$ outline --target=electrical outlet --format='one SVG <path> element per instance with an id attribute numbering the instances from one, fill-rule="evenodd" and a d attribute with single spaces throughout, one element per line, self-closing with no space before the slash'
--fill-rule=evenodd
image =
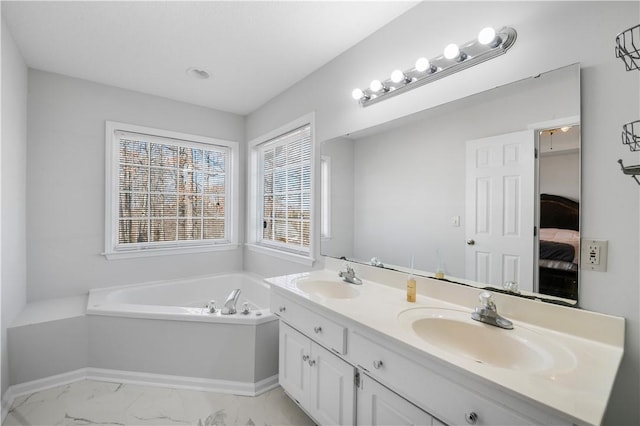
<path id="1" fill-rule="evenodd" d="M 601 271 L 603 272 L 607 270 L 608 246 L 608 240 L 591 240 L 583 239 L 581 243 L 581 261 L 582 269 L 597 271 Z"/>

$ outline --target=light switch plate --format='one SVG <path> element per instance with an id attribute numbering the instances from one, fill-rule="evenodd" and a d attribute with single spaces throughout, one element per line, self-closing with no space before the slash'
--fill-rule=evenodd
<path id="1" fill-rule="evenodd" d="M 581 244 L 581 268 L 585 270 L 589 270 L 605 272 L 607 270 L 608 250 L 608 241 L 604 240 L 582 239 Z"/>

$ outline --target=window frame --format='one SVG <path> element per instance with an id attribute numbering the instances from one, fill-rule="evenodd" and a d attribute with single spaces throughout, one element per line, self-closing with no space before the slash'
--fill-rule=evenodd
<path id="1" fill-rule="evenodd" d="M 105 173 L 105 249 L 102 254 L 109 260 L 127 258 L 177 254 L 199 253 L 211 251 L 230 250 L 238 248 L 238 222 L 237 215 L 238 209 L 239 143 L 232 141 L 118 122 L 112 121 L 105 121 L 105 156 L 106 160 Z M 225 230 L 227 237 L 224 241 L 216 240 L 181 240 L 159 243 L 136 243 L 129 246 L 122 246 L 119 242 L 119 192 L 120 140 L 117 132 L 122 132 L 142 134 L 150 140 L 156 139 L 160 143 L 168 143 L 169 139 L 175 141 L 178 146 L 207 148 L 205 146 L 218 147 L 228 151 L 228 162 L 226 166 L 226 188 L 227 198 L 225 208 Z"/>
<path id="2" fill-rule="evenodd" d="M 315 119 L 314 114 L 310 113 L 252 140 L 248 144 L 247 226 L 246 245 L 247 249 L 256 252 L 310 266 L 314 264 L 317 251 L 318 220 L 316 212 L 317 198 L 317 172 L 318 168 L 315 138 Z M 309 250 L 305 252 L 294 250 L 288 247 L 262 242 L 262 205 L 263 195 L 262 191 L 261 156 L 261 147 L 277 138 L 302 127 L 310 125 L 311 155 L 310 163 L 311 169 Z"/>

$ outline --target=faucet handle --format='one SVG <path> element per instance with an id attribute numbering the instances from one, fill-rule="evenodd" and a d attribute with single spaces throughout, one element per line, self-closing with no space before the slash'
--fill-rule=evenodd
<path id="1" fill-rule="evenodd" d="M 518 285 L 516 281 L 507 281 L 503 284 L 503 288 L 506 290 L 516 294 L 519 294 L 520 292 Z"/>
<path id="2" fill-rule="evenodd" d="M 480 307 L 486 309 L 492 310 L 496 310 L 496 308 L 495 304 L 493 300 L 493 295 L 486 291 L 482 291 L 478 296 L 478 298 L 480 302 Z"/>

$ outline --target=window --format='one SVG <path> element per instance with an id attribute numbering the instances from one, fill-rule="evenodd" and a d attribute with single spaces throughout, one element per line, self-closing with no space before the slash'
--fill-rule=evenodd
<path id="1" fill-rule="evenodd" d="M 198 251 L 234 244 L 235 232 L 232 215 L 235 210 L 235 197 L 232 190 L 234 181 L 235 143 L 117 123 L 107 122 L 107 142 L 109 147 L 107 173 L 107 198 L 108 216 L 105 255 L 141 253 L 166 253 L 168 249 Z"/>
<path id="2" fill-rule="evenodd" d="M 249 207 L 251 217 L 249 221 L 249 243 L 251 248 L 267 250 L 272 254 L 279 253 L 281 257 L 296 256 L 312 261 L 313 249 L 312 245 L 313 223 L 312 204 L 313 148 L 312 125 L 309 121 L 298 122 L 250 144 L 252 157 L 250 168 L 251 173 Z"/>
<path id="3" fill-rule="evenodd" d="M 322 156 L 320 162 L 320 195 L 321 203 L 320 201 L 321 210 L 320 233 L 321 237 L 327 239 L 331 238 L 331 158 L 328 156 Z"/>

